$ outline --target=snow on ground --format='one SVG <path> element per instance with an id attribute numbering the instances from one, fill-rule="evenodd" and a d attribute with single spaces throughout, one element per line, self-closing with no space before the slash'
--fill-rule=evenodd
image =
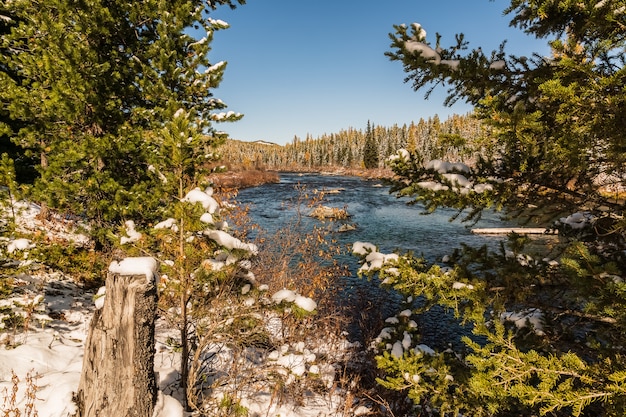
<path id="1" fill-rule="evenodd" d="M 33 377 L 37 389 L 34 405 L 39 417 L 65 417 L 73 415 L 76 411 L 72 398 L 78 387 L 88 329 L 94 307 L 93 293 L 87 293 L 68 280 L 54 281 L 55 277 L 44 277 L 48 281 L 45 298 L 40 307 L 42 317 L 47 316 L 46 324 L 37 324 L 28 332 L 5 331 L 0 348 L 0 414 L 9 409 L 6 402 L 14 387 L 12 380 L 13 372 L 19 379 L 15 407 L 24 411 L 28 398 L 26 376 Z M 342 392 L 333 388 L 336 369 L 329 363 L 316 364 L 317 355 L 303 346 L 286 345 L 278 351 L 271 352 L 259 367 L 282 369 L 288 383 L 292 383 L 306 374 L 315 375 L 325 384 L 328 390 L 326 395 L 312 395 L 308 398 L 303 398 L 305 404 L 278 403 L 269 383 L 255 392 L 250 392 L 242 398 L 241 404 L 247 408 L 250 416 L 300 417 L 339 416 L 344 404 Z M 167 338 L 172 332 L 162 321 L 157 324 L 155 370 L 159 374 L 160 391 L 155 417 L 181 417 L 185 415 L 178 400 L 180 393 L 177 388 L 179 356 L 166 343 Z"/>
<path id="2" fill-rule="evenodd" d="M 74 242 L 78 244 L 87 244 L 90 240 L 85 234 L 81 233 L 81 229 L 86 227 L 78 222 L 68 220 L 56 215 L 49 221 L 43 221 L 37 218 L 40 211 L 40 207 L 33 203 L 19 201 L 14 204 L 14 208 L 16 213 L 16 223 L 19 231 L 27 233 L 42 233 L 47 237 L 51 239 L 59 239 Z"/>
<path id="3" fill-rule="evenodd" d="M 0 415 L 32 415 L 35 410 L 39 417 L 69 417 L 77 411 L 72 398 L 78 388 L 89 324 L 97 302 L 102 300 L 93 291 L 85 291 L 70 278 L 46 268 L 33 268 L 15 277 L 15 287 L 20 289 L 9 297 L 0 300 Z M 317 342 L 286 344 L 279 349 L 264 355 L 257 352 L 254 361 L 247 360 L 246 366 L 258 366 L 258 372 L 251 368 L 250 375 L 256 376 L 279 372 L 285 379 L 285 384 L 298 384 L 307 376 L 322 382 L 327 391 L 307 391 L 297 404 L 292 401 L 278 401 L 271 381 L 258 381 L 256 388 L 240 392 L 240 404 L 248 409 L 249 416 L 279 417 L 327 417 L 344 415 L 345 393 L 336 386 L 335 375 L 337 370 L 333 361 L 356 346 L 342 340 L 332 345 L 324 336 Z M 160 318 L 156 326 L 155 367 L 159 380 L 159 394 L 154 417 L 185 417 L 180 401 L 181 393 L 177 385 L 180 356 L 167 340 L 178 335 Z M 33 205 L 24 205 L 19 222 L 24 230 L 37 230 L 47 234 L 53 240 L 65 239 L 86 243 L 85 237 L 67 229 L 68 224 L 60 219 L 43 224 L 35 217 L 39 209 Z M 4 245 L 10 247 L 26 260 L 33 243 L 26 241 L 5 239 Z M 2 328 L 7 315 L 16 313 L 29 322 L 16 328 Z M 314 301 L 294 293 L 294 299 L 305 310 L 314 308 Z M 223 363 L 232 366 L 233 358 L 225 347 L 216 345 L 216 352 L 224 356 Z M 135 259 L 131 266 L 139 265 L 142 272 L 153 264 L 146 266 L 146 259 Z M 369 410 L 362 405 L 355 405 L 354 415 L 364 414 Z M 214 390 L 218 398 L 228 393 L 228 385 Z M 279 317 L 269 317 L 268 330 L 273 325 L 281 326 Z M 113 267 L 125 267 L 123 261 Z M 26 413 L 32 403 L 31 414 Z M 322 358 L 333 358 L 322 362 Z"/>
<path id="4" fill-rule="evenodd" d="M 27 374 L 34 378 L 34 382 L 37 387 L 35 407 L 40 417 L 51 416 L 69 416 L 76 411 L 72 400 L 73 392 L 77 389 L 81 371 L 84 346 L 90 313 L 87 304 L 91 304 L 88 295 L 84 295 L 74 285 L 60 280 L 57 284 L 51 285 L 45 290 L 50 292 L 43 303 L 48 313 L 49 323 L 38 325 L 36 330 L 24 333 L 20 332 L 14 333 L 10 330 L 2 333 L 3 339 L 0 348 L 0 397 L 4 413 L 8 395 L 13 389 L 12 376 L 13 372 L 19 379 L 16 406 L 20 409 L 24 409 Z M 50 316 L 59 317 L 54 320 Z"/>

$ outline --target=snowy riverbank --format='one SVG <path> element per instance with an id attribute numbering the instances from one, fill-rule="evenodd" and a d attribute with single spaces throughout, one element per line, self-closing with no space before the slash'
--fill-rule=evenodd
<path id="1" fill-rule="evenodd" d="M 5 254 L 22 272 L 13 277 L 14 292 L 0 301 L 1 320 L 4 326 L 0 331 L 0 410 L 7 415 L 50 417 L 65 417 L 77 412 L 73 399 L 79 383 L 88 328 L 95 306 L 95 289 L 84 289 L 70 277 L 39 264 L 30 256 L 35 244 L 23 238 L 18 240 L 4 240 Z M 235 363 L 242 370 L 238 378 L 245 376 L 249 379 L 246 384 L 226 378 L 224 384 L 213 391 L 217 403 L 236 391 L 239 404 L 247 409 L 250 416 L 302 417 L 359 415 L 371 411 L 356 400 L 346 404 L 346 392 L 338 379 L 341 363 L 347 361 L 350 354 L 359 349 L 359 345 L 350 343 L 341 336 L 319 334 L 318 339 L 285 342 L 276 349 L 250 348 L 243 357 L 235 357 L 226 344 L 215 343 L 214 350 L 217 359 L 212 374 L 219 375 L 232 374 Z M 179 353 L 173 340 L 177 334 L 164 320 L 156 320 L 155 370 L 158 374 L 160 394 L 155 417 L 176 417 L 193 414 L 183 413 L 180 400 L 182 394 L 178 386 Z M 85 237 L 68 229 L 69 224 L 58 221 L 41 222 L 37 219 L 38 207 L 31 205 L 21 212 L 19 223 L 22 231 L 41 233 L 56 241 L 73 240 L 85 243 Z M 277 342 L 285 332 L 280 317 L 269 313 L 263 320 Z M 302 396 L 278 398 L 273 376 L 279 375 L 282 383 Z M 281 302 L 284 298 L 298 300 L 297 292 L 260 295 L 268 302 Z M 8 326 L 10 314 L 16 318 L 14 327 Z M 300 296 L 310 306 L 313 301 Z"/>

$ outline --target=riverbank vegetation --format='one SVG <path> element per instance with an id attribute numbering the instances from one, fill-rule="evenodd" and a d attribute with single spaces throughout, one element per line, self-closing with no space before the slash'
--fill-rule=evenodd
<path id="1" fill-rule="evenodd" d="M 294 222 L 277 236 L 258 236 L 258 244 L 246 239 L 246 216 L 232 215 L 233 205 L 216 193 L 217 173 L 222 170 L 216 147 L 226 139 L 215 124 L 238 120 L 242 115 L 225 111 L 226 104 L 210 95 L 221 80 L 226 63 L 209 61 L 211 40 L 229 25 L 209 17 L 214 7 L 239 5 L 245 1 L 113 2 L 68 3 L 54 0 L 42 3 L 8 2 L 0 7 L 0 103 L 0 132 L 4 153 L 1 166 L 2 200 L 7 216 L 2 221 L 0 295 L 0 361 L 2 413 L 19 415 L 74 415 L 81 412 L 71 396 L 77 387 L 88 320 L 106 295 L 106 288 L 99 288 L 111 265 L 119 265 L 130 257 L 150 258 L 160 267 L 157 343 L 159 399 L 154 416 L 271 414 L 295 416 L 302 410 L 355 415 L 359 405 L 356 373 L 348 371 L 356 345 L 349 344 L 344 335 L 345 313 L 340 307 L 333 278 L 344 270 L 331 259 L 336 250 L 325 227 L 303 233 Z M 190 35 L 191 27 L 207 35 L 196 39 Z M 18 395 L 26 387 L 26 399 Z M 33 383 L 31 367 L 38 377 Z M 43 358 L 33 365 L 32 357 Z"/>
<path id="2" fill-rule="evenodd" d="M 406 125 L 387 127 L 368 124 L 363 130 L 351 127 L 336 133 L 325 134 L 315 138 L 308 136 L 303 140 L 297 137 L 290 143 L 283 146 L 264 141 L 246 142 L 231 139 L 220 145 L 217 150 L 222 166 L 211 176 L 217 187 L 243 188 L 277 181 L 279 172 L 318 172 L 327 174 L 357 176 L 367 178 L 391 178 L 393 174 L 385 162 L 391 156 L 400 148 L 410 149 L 433 159 L 440 158 L 471 163 L 475 162 L 488 132 L 474 116 L 468 114 L 463 116 L 455 115 L 442 122 L 437 116 Z"/>
<path id="3" fill-rule="evenodd" d="M 233 190 L 257 186 L 270 183 L 276 183 L 280 181 L 279 172 L 266 170 L 261 168 L 257 169 L 241 169 L 231 168 L 225 170 L 222 172 L 216 172 L 211 175 L 210 178 L 211 183 L 218 189 L 223 190 Z"/>
<path id="4" fill-rule="evenodd" d="M 447 102 L 463 99 L 475 105 L 476 115 L 493 132 L 473 166 L 434 159 L 415 150 L 401 149 L 389 160 L 395 174 L 392 192 L 411 197 L 430 211 L 442 207 L 455 207 L 466 220 L 478 219 L 483 210 L 497 208 L 527 223 L 549 224 L 559 232 L 559 241 L 545 246 L 516 235 L 498 251 L 462 247 L 454 256 L 431 265 L 409 254 L 400 256 L 378 253 L 375 245 L 359 242 L 353 249 L 363 259 L 362 274 L 379 275 L 384 287 L 396 289 L 407 297 L 407 307 L 377 339 L 378 366 L 386 374 L 378 380 L 385 387 L 400 391 L 413 401 L 415 415 L 518 416 L 620 416 L 626 408 L 626 314 L 626 208 L 622 193 L 626 186 L 624 120 L 625 50 L 624 5 L 609 1 L 513 1 L 506 11 L 511 17 L 511 24 L 531 35 L 549 40 L 552 56 L 523 57 L 506 54 L 505 43 L 492 54 L 470 46 L 462 34 L 449 44 L 438 35 L 429 39 L 420 24 L 395 26 L 389 58 L 402 64 L 414 89 L 421 90 L 442 84 L 449 87 Z M 472 335 L 456 340 L 443 340 L 436 346 L 423 346 L 412 316 L 433 308 L 446 308 L 472 330 Z"/>
<path id="5" fill-rule="evenodd" d="M 266 142 L 246 142 L 230 140 L 219 147 L 219 152 L 226 166 L 237 168 L 236 164 L 241 164 L 242 169 L 257 169 L 262 168 L 281 171 L 320 171 L 353 173 L 386 168 L 385 161 L 399 149 L 403 148 L 419 152 L 429 159 L 445 159 L 461 161 L 470 161 L 475 159 L 487 132 L 483 124 L 469 113 L 468 115 L 454 115 L 443 121 L 437 116 L 425 119 L 421 118 L 407 125 L 381 126 L 371 124 L 361 127 L 349 127 L 338 132 L 325 134 L 318 137 L 294 138 L 292 142 L 283 146 Z M 368 157 L 375 163 L 365 164 L 367 150 L 374 153 Z"/>
<path id="6" fill-rule="evenodd" d="M 6 217 L 2 223 L 0 293 L 1 344 L 12 351 L 3 350 L 4 412 L 20 413 L 20 400 L 11 393 L 19 384 L 9 367 L 30 353 L 51 359 L 51 351 L 66 359 L 80 357 L 80 338 L 93 309 L 91 298 L 111 263 L 131 255 L 147 254 L 161 261 L 161 318 L 167 338 L 159 341 L 162 393 L 176 399 L 178 414 L 245 415 L 249 413 L 292 415 L 307 406 L 326 414 L 512 416 L 621 416 L 626 406 L 626 228 L 624 194 L 626 183 L 626 93 L 624 6 L 615 1 L 512 1 L 507 11 L 515 27 L 550 41 L 551 57 L 506 55 L 505 45 L 490 54 L 470 46 L 460 34 L 448 48 L 439 36 L 429 42 L 420 24 L 395 26 L 389 58 L 402 64 L 416 90 L 444 83 L 451 88 L 448 102 L 463 99 L 476 106 L 472 115 L 422 119 L 408 125 L 385 127 L 370 123 L 317 137 L 296 138 L 287 146 L 229 141 L 214 125 L 242 117 L 211 95 L 222 79 L 226 63 L 209 61 L 210 41 L 228 24 L 208 17 L 213 7 L 241 5 L 246 1 L 112 2 L 71 3 L 54 0 L 43 2 L 5 2 L 0 9 L 0 131 L 3 154 L 0 175 Z M 356 242 L 352 249 L 362 259 L 361 274 L 380 278 L 381 285 L 406 297 L 397 316 L 360 323 L 373 334 L 364 349 L 345 340 L 344 325 L 362 307 L 356 300 L 349 311 L 338 301 L 334 278 L 345 271 L 333 258 L 339 251 L 325 227 L 304 231 L 298 216 L 274 237 L 261 234 L 218 190 L 232 187 L 222 170 L 247 172 L 246 186 L 276 179 L 274 171 L 391 172 L 392 192 L 415 200 L 425 212 L 451 206 L 464 219 L 476 221 L 484 210 L 498 209 L 522 222 L 558 228 L 558 243 L 545 246 L 516 235 L 498 251 L 464 247 L 434 265 L 410 254 L 383 254 L 370 242 Z M 425 346 L 414 316 L 435 307 L 449 311 L 473 331 L 472 336 Z M 26 412 L 33 412 L 33 395 L 72 413 L 72 377 L 60 384 L 54 379 L 77 373 L 70 366 L 42 376 L 41 386 L 27 374 Z M 205 38 L 191 38 L 190 28 L 205 30 Z M 31 340 L 45 349 L 29 352 Z M 25 216 L 37 226 L 24 229 Z M 367 360 L 376 355 L 377 370 Z"/>

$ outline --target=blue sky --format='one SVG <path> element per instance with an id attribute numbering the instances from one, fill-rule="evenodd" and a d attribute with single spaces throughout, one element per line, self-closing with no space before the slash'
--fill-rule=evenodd
<path id="1" fill-rule="evenodd" d="M 375 124 L 385 126 L 400 125 L 438 114 L 443 120 L 453 113 L 464 114 L 472 109 L 463 102 L 449 108 L 442 105 L 445 91 L 439 90 L 426 101 L 422 91 L 415 92 L 403 80 L 405 75 L 400 62 L 391 62 L 383 53 L 389 50 L 390 40 L 388 35 L 396 24 L 419 22 L 427 32 L 427 41 L 434 43 L 436 31 L 443 35 L 442 45 L 453 44 L 455 33 L 463 32 L 472 47 L 481 46 L 486 53 L 497 48 L 502 40 L 508 39 L 507 52 L 526 56 L 534 52 L 547 53 L 546 41 L 529 37 L 508 25 L 510 19 L 501 14 L 510 2 L 502 0 L 387 0 L 383 1 L 359 0 L 249 0 L 247 4 L 232 11 L 225 6 L 212 13 L 213 18 L 226 21 L 232 27 L 216 33 L 209 57 L 213 63 L 224 60 L 228 62 L 223 82 L 213 93 L 228 105 L 228 110 L 243 113 L 245 118 L 235 123 L 218 124 L 217 128 L 226 132 L 234 139 L 250 141 L 264 140 L 282 144 L 289 142 L 296 136 L 303 138 L 309 133 L 313 137 L 351 127 L 364 130 L 368 120 Z"/>

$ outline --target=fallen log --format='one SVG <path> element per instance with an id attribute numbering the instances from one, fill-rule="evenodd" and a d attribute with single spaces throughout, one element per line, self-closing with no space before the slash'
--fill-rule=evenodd
<path id="1" fill-rule="evenodd" d="M 492 234 L 496 235 L 509 234 L 513 233 L 521 235 L 538 234 L 547 234 L 554 235 L 558 232 L 555 230 L 543 228 L 535 228 L 513 227 L 508 228 L 477 228 L 471 229 L 471 233 L 484 235 L 487 234 Z"/>

